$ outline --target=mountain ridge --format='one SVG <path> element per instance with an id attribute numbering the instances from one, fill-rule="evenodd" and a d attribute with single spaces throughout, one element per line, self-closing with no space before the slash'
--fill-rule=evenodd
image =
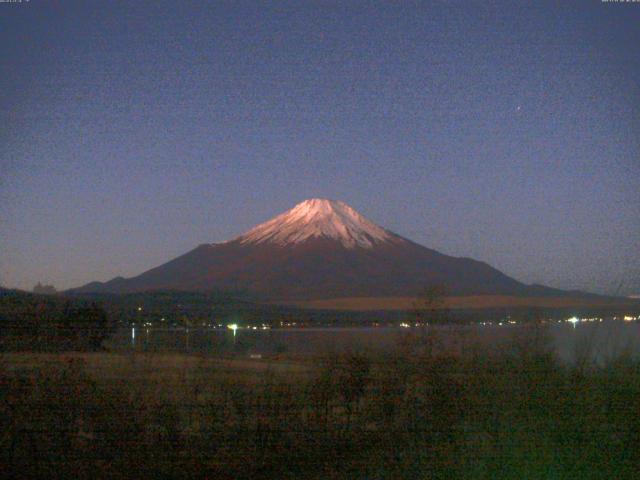
<path id="1" fill-rule="evenodd" d="M 139 291 L 168 289 L 189 291 L 223 289 L 246 291 L 264 300 L 305 300 L 322 298 L 419 295 L 426 287 L 435 285 L 444 286 L 451 295 L 559 295 L 564 291 L 548 287 L 525 285 L 483 262 L 466 257 L 449 256 L 423 246 L 379 226 L 343 202 L 324 199 L 308 199 L 227 242 L 201 245 L 180 256 L 131 278 L 117 277 L 105 283 L 93 282 L 72 291 L 126 293 Z"/>

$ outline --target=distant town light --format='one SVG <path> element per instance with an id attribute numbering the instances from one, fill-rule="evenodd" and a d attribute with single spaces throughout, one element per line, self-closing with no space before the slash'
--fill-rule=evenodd
<path id="1" fill-rule="evenodd" d="M 572 323 L 572 324 L 575 328 L 576 325 L 580 320 L 576 317 L 575 316 L 568 319 L 567 318 L 567 322 Z"/>
<path id="2" fill-rule="evenodd" d="M 233 333 L 234 337 L 235 337 L 237 329 L 238 329 L 238 325 L 236 324 L 230 324 L 226 327 L 229 329 L 233 331 Z"/>

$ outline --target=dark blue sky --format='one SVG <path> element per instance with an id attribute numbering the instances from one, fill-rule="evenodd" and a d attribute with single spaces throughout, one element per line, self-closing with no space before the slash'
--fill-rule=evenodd
<path id="1" fill-rule="evenodd" d="M 0 5 L 0 284 L 30 288 L 39 280 L 62 288 L 139 273 L 204 243 L 228 239 L 309 197 L 341 199 L 384 227 L 444 253 L 481 259 L 522 281 L 611 293 L 624 281 L 621 293 L 640 293 L 640 5 L 593 2 L 490 2 L 274 2 L 162 2 L 33 1 Z"/>

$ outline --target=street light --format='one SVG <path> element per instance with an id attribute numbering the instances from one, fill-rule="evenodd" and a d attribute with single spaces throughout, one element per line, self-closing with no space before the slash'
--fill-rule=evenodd
<path id="1" fill-rule="evenodd" d="M 238 328 L 238 325 L 236 324 L 230 324 L 226 327 L 229 329 L 233 331 L 234 338 L 236 336 L 236 332 Z"/>

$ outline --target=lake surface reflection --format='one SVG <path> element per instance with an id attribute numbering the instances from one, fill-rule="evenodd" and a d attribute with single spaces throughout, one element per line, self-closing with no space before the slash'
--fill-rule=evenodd
<path id="1" fill-rule="evenodd" d="M 389 351 L 411 336 L 419 336 L 423 330 L 418 328 L 383 327 L 343 328 L 294 328 L 259 330 L 239 329 L 236 333 L 226 328 L 211 329 L 207 328 L 183 329 L 136 328 L 119 329 L 107 345 L 113 351 L 171 352 L 198 353 L 216 355 L 243 354 L 260 354 L 265 356 L 278 354 L 297 355 L 315 355 L 333 352 L 358 351 Z M 542 327 L 549 344 L 562 360 L 569 362 L 586 357 L 603 362 L 625 352 L 637 356 L 640 351 L 640 322 L 606 321 L 602 322 L 573 325 L 567 323 L 546 325 Z M 471 325 L 467 326 L 443 326 L 433 327 L 441 344 L 453 349 L 466 349 L 482 347 L 501 349 L 518 342 L 525 345 L 535 337 L 535 328 L 517 325 Z"/>

